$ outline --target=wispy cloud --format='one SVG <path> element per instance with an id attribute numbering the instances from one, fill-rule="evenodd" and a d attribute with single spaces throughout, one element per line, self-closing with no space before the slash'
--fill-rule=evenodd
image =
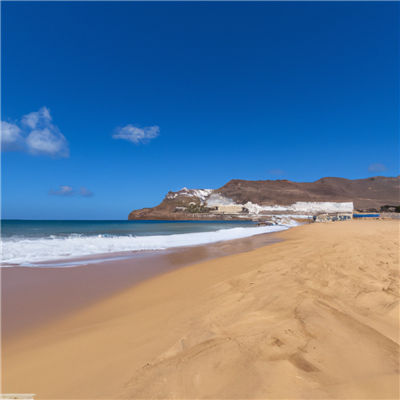
<path id="1" fill-rule="evenodd" d="M 90 197 L 95 196 L 93 195 L 95 194 L 85 187 L 84 186 L 80 187 L 79 192 L 76 192 L 73 187 L 68 186 L 64 185 L 59 185 L 59 190 L 55 190 L 51 189 L 48 193 L 49 195 L 64 196 L 74 196 L 78 194 L 84 197 Z"/>
<path id="2" fill-rule="evenodd" d="M 39 111 L 30 113 L 22 117 L 21 122 L 21 129 L 18 125 L 3 121 L 1 125 L 2 131 L 1 138 L 2 150 L 7 151 L 25 151 L 31 154 L 38 155 L 43 155 L 53 157 L 69 157 L 69 150 L 68 143 L 63 134 L 59 131 L 58 127 L 52 124 L 52 118 L 50 114 L 50 110 L 46 107 L 42 107 Z"/>
<path id="3" fill-rule="evenodd" d="M 274 169 L 272 170 L 268 170 L 269 173 L 273 175 L 281 175 L 286 173 L 282 170 L 280 169 Z"/>
<path id="4" fill-rule="evenodd" d="M 72 196 L 76 193 L 75 192 L 72 187 L 59 185 L 61 186 L 59 190 L 55 190 L 51 189 L 50 188 L 49 195 L 66 196 Z"/>
<path id="5" fill-rule="evenodd" d="M 150 140 L 155 138 L 159 136 L 160 128 L 157 126 L 146 127 L 142 128 L 136 127 L 131 124 L 124 127 L 119 127 L 115 128 L 112 137 L 115 139 L 123 139 L 131 142 L 137 145 L 141 143 L 146 145 Z"/>
<path id="6" fill-rule="evenodd" d="M 28 126 L 32 129 L 35 129 L 40 123 L 52 121 L 52 117 L 51 117 L 49 109 L 46 108 L 48 107 L 43 107 L 37 112 L 32 112 L 22 117 L 21 123 Z"/>
<path id="7" fill-rule="evenodd" d="M 368 170 L 370 172 L 378 173 L 379 172 L 384 172 L 388 170 L 384 164 L 380 163 L 377 163 L 369 165 Z"/>
<path id="8" fill-rule="evenodd" d="M 94 193 L 89 190 L 86 188 L 82 186 L 81 188 L 80 186 L 79 194 L 85 197 L 90 197 L 94 196 Z"/>

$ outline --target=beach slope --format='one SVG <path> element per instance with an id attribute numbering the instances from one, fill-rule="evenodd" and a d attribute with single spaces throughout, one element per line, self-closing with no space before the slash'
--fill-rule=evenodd
<path id="1" fill-rule="evenodd" d="M 247 398 L 286 398 L 390 399 L 399 398 L 399 221 L 350 221 L 333 223 L 304 225 L 275 235 L 284 241 L 249 252 L 216 259 L 164 274 L 32 331 L 9 338 L 3 342 L 2 373 L 3 392 L 36 393 L 37 398 L 160 398 Z"/>

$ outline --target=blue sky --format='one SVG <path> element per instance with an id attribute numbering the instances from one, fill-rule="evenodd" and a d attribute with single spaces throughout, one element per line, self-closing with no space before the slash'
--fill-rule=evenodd
<path id="1" fill-rule="evenodd" d="M 183 188 L 219 188 L 231 179 L 313 181 L 327 175 L 355 179 L 378 175 L 398 176 L 399 169 L 399 2 L 1 2 L 1 42 L 2 200 L 2 218 L 35 219 L 125 219 L 133 209 L 158 205 L 168 191 Z"/>

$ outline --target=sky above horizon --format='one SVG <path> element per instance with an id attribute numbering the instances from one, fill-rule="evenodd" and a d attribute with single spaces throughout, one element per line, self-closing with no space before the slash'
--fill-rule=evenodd
<path id="1" fill-rule="evenodd" d="M 399 172 L 399 2 L 39 2 L 11 2 L 1 2 L 1 23 L 2 219 L 126 219 L 131 210 L 158 205 L 167 192 L 187 188 L 219 188 L 232 179 L 260 180 L 285 179 L 299 182 L 312 181 L 328 176 L 358 179 L 374 176 L 397 176 Z"/>

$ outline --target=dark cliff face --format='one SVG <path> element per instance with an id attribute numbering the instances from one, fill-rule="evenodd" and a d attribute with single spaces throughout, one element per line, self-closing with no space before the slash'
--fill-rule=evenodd
<path id="1" fill-rule="evenodd" d="M 350 180 L 342 178 L 328 177 L 320 179 L 314 182 L 292 182 L 287 180 L 261 181 L 232 180 L 214 192 L 231 199 L 240 204 L 245 204 L 250 201 L 254 204 L 265 205 L 289 205 L 299 202 L 354 202 L 354 209 L 367 209 L 374 208 L 378 210 L 385 205 L 400 205 L 400 177 L 386 177 L 378 176 L 370 178 L 355 180 Z M 127 219 L 160 219 L 180 220 L 219 219 L 228 219 L 220 214 L 217 218 L 211 218 L 206 214 L 198 213 L 194 214 L 183 212 L 173 212 L 178 207 L 185 207 L 192 202 L 198 204 L 200 200 L 194 197 L 177 196 L 176 198 L 166 198 L 156 207 L 132 211 Z"/>

